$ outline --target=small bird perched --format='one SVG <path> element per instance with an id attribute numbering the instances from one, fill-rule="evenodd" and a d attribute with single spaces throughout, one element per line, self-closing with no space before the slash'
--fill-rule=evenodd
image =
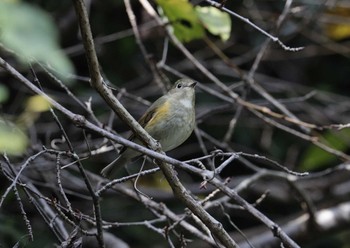
<path id="1" fill-rule="evenodd" d="M 194 128 L 195 122 L 195 91 L 194 89 L 197 83 L 190 79 L 181 79 L 176 81 L 172 89 L 166 94 L 155 101 L 146 111 L 139 121 L 140 125 L 156 140 L 161 144 L 163 151 L 169 151 L 181 145 L 191 134 Z M 124 147 L 121 151 L 118 158 L 104 168 L 101 172 L 102 175 L 109 178 L 113 178 L 117 170 L 130 162 L 134 158 L 142 154 L 130 148 Z M 133 135 L 129 138 L 137 144 L 144 145 L 141 141 Z"/>

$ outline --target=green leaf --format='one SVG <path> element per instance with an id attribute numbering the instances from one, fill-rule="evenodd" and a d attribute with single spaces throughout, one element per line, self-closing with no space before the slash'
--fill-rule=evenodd
<path id="1" fill-rule="evenodd" d="M 205 34 L 203 26 L 202 26 L 198 17 L 192 5 L 186 0 L 155 0 L 162 9 L 165 15 L 173 28 L 175 36 L 181 41 L 186 42 L 193 41 L 191 40 L 202 38 Z"/>
<path id="2" fill-rule="evenodd" d="M 6 47 L 14 51 L 19 57 L 21 61 L 25 63 L 37 61 L 51 66 L 63 75 L 73 73 L 73 68 L 72 64 L 66 55 L 61 50 L 58 43 L 58 36 L 56 28 L 53 21 L 49 15 L 38 8 L 26 3 L 5 1 L 0 1 L 0 23 L 1 31 L 0 40 L 4 45 Z"/>
<path id="3" fill-rule="evenodd" d="M 333 162 L 337 161 L 337 157 L 334 155 L 314 145 L 310 145 L 310 146 L 305 152 L 303 157 L 301 161 L 301 170 L 306 170 L 306 171 L 310 170 L 321 169 L 329 166 Z M 350 129 L 343 129 L 338 132 L 330 131 L 326 132 L 323 137 L 326 141 L 325 143 L 329 146 L 339 151 L 345 151 L 349 147 L 350 139 Z"/>
<path id="4" fill-rule="evenodd" d="M 8 89 L 5 85 L 1 85 L 0 83 L 0 103 L 4 102 L 8 99 L 9 95 L 9 93 Z"/>
<path id="5" fill-rule="evenodd" d="M 10 155 L 20 155 L 24 153 L 28 144 L 28 139 L 21 129 L 19 129 L 16 125 L 12 123 L 7 120 L 0 119 L 0 153 L 4 153 L 5 152 Z"/>
<path id="6" fill-rule="evenodd" d="M 220 36 L 223 41 L 225 41 L 229 39 L 231 32 L 231 20 L 229 14 L 218 9 L 214 7 L 203 7 L 197 6 L 195 9 L 196 12 L 203 25 L 211 34 Z"/>

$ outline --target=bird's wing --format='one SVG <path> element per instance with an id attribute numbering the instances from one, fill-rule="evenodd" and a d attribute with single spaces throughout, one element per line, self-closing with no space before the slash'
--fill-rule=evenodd
<path id="1" fill-rule="evenodd" d="M 146 124 L 152 119 L 157 111 L 158 108 L 157 107 L 161 106 L 166 102 L 167 98 L 164 96 L 156 100 L 146 111 L 141 117 L 138 121 L 140 125 L 144 128 L 145 128 Z M 128 140 L 132 140 L 135 138 L 135 134 L 133 133 L 129 136 Z M 120 154 L 124 152 L 125 151 L 127 147 L 124 146 L 120 151 Z"/>
<path id="2" fill-rule="evenodd" d="M 159 107 L 164 105 L 166 103 L 167 97 L 163 96 L 155 101 L 146 111 L 142 117 L 138 121 L 143 128 L 145 128 L 147 124 L 155 115 L 158 111 Z"/>

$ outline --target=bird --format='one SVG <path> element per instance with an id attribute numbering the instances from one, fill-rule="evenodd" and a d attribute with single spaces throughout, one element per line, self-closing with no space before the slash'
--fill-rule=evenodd
<path id="1" fill-rule="evenodd" d="M 176 81 L 171 89 L 164 95 L 156 100 L 145 112 L 141 117 L 138 122 L 153 138 L 159 142 L 164 152 L 169 151 L 179 146 L 189 138 L 195 126 L 195 87 L 197 82 L 191 79 L 183 78 Z M 118 170 L 131 162 L 135 158 L 142 154 L 130 148 L 123 147 L 118 157 L 112 162 L 101 170 L 101 174 L 105 177 L 110 178 L 114 178 Z M 138 144 L 144 145 L 135 135 L 131 135 L 128 139 Z"/>

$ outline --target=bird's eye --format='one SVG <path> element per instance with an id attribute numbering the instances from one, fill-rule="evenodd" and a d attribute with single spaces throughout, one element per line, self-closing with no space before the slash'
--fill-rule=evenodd
<path id="1" fill-rule="evenodd" d="M 178 90 L 179 89 L 182 88 L 182 84 L 180 83 L 178 84 L 177 85 Z"/>

